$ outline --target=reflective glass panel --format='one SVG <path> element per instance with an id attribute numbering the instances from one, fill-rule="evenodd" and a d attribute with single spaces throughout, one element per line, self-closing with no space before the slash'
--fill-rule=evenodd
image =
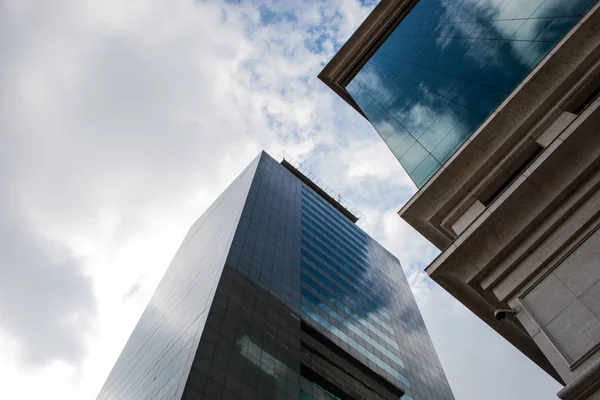
<path id="1" fill-rule="evenodd" d="M 355 77 L 347 86 L 348 91 L 419 188 L 445 163 L 494 110 L 498 107 L 525 77 L 598 0 L 420 0 Z"/>

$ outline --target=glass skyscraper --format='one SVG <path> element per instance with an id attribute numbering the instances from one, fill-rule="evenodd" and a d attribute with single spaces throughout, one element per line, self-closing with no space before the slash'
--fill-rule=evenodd
<path id="1" fill-rule="evenodd" d="M 598 0 L 416 0 L 409 3 L 414 5 L 368 59 L 360 61 L 361 66 L 356 75 L 342 79 L 342 84 L 354 103 L 374 126 L 416 185 L 420 189 L 480 126 Z"/>
<path id="2" fill-rule="evenodd" d="M 175 399 L 292 399 L 297 400 L 344 399 L 386 399 L 445 400 L 453 397 L 404 274 L 397 259 L 355 225 L 356 218 L 285 160 L 280 165 L 263 151 L 242 173 L 191 228 L 98 396 L 98 400 Z"/>

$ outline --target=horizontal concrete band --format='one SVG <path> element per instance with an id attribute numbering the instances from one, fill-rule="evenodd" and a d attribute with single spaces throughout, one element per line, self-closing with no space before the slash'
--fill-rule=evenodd
<path id="1" fill-rule="evenodd" d="M 586 398 L 591 395 L 597 390 L 600 390 L 600 360 L 583 372 L 571 382 L 557 393 L 559 398 L 565 400 L 576 400 Z M 598 394 L 598 398 L 600 398 L 600 394 Z"/>

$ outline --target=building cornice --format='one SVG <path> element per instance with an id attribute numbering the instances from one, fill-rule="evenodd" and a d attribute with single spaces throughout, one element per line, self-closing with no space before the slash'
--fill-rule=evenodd
<path id="1" fill-rule="evenodd" d="M 600 149 L 597 138 L 597 128 L 600 124 L 600 100 L 596 100 L 552 143 L 544 153 L 488 207 L 425 269 L 428 275 L 447 290 L 484 321 L 555 378 L 561 380 L 544 358 L 517 320 L 496 321 L 493 314 L 494 309 L 509 307 L 512 298 L 521 299 L 539 274 L 548 274 L 600 228 Z"/>

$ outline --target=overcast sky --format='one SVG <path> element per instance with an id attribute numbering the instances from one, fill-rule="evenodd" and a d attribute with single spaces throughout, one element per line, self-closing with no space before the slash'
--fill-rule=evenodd
<path id="1" fill-rule="evenodd" d="M 353 0 L 196 1 L 184 0 L 0 0 L 0 399 L 94 399 L 188 228 L 262 148 L 277 158 L 282 149 L 301 160 L 367 217 L 362 227 L 394 253 L 402 262 L 457 400 L 551 399 L 560 386 L 427 278 L 422 271 L 438 252 L 395 214 L 416 189 L 370 125 L 315 77 L 376 3 Z"/>

